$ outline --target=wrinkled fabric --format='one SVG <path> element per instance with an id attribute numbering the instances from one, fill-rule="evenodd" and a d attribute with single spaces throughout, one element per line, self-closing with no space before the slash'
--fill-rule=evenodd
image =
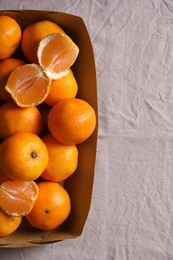
<path id="1" fill-rule="evenodd" d="M 74 14 L 82 17 L 87 27 L 93 46 L 97 73 L 99 116 L 99 126 L 95 174 L 91 206 L 88 218 L 82 235 L 77 238 L 35 248 L 7 249 L 0 249 L 0 260 L 10 259 L 23 260 L 29 259 L 90 260 L 173 260 L 173 254 L 173 0 L 104 0 L 40 1 L 16 0 L 6 1 L 0 0 L 0 9 L 33 9 L 52 10 Z"/>

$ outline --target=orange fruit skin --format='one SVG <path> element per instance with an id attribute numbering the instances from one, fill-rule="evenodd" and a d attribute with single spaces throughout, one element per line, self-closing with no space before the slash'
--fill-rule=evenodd
<path id="1" fill-rule="evenodd" d="M 50 135 L 45 135 L 42 139 L 46 145 L 46 146 L 48 150 L 49 158 L 49 162 L 47 167 L 43 173 L 42 173 L 41 177 L 46 180 L 58 182 L 64 181 L 66 179 L 75 172 L 76 169 L 78 164 L 78 150 L 76 146 L 74 145 L 65 145 L 57 141 L 54 137 Z"/>
<path id="2" fill-rule="evenodd" d="M 5 89 L 5 86 L 7 82 L 8 78 L 14 69 L 21 66 L 25 64 L 22 60 L 14 58 L 8 58 L 0 62 L 0 99 L 7 101 L 11 100 L 11 96 L 9 94 Z"/>
<path id="3" fill-rule="evenodd" d="M 37 54 L 37 50 L 39 42 L 46 36 L 52 33 L 64 33 L 64 32 L 58 25 L 53 22 L 45 20 L 46 21 L 41 21 L 30 25 L 25 28 L 22 35 L 21 45 L 23 52 L 25 56 L 30 62 L 34 63 L 38 63 Z"/>
<path id="4" fill-rule="evenodd" d="M 0 52 L 0 60 L 5 59 L 11 56 L 17 49 L 20 43 L 22 34 L 21 29 L 18 23 L 12 18 L 8 16 L 0 16 L 0 47 L 1 45 Z"/>
<path id="5" fill-rule="evenodd" d="M 41 132 L 43 124 L 43 122 L 41 114 L 37 107 L 32 107 L 24 108 L 18 107 L 16 103 L 14 101 L 10 101 L 6 103 L 5 103 L 1 106 L 0 107 L 0 136 L 1 138 L 5 138 L 15 133 L 15 132 L 24 131 L 33 133 L 39 135 Z"/>
<path id="6" fill-rule="evenodd" d="M 58 102 L 52 107 L 49 113 L 48 118 L 48 127 L 52 135 L 60 142 L 64 144 L 71 145 L 77 144 L 81 143 L 85 141 L 90 137 L 94 130 L 96 125 L 96 115 L 94 109 L 85 101 L 81 99 L 75 98 L 70 99 L 65 99 Z"/>
<path id="7" fill-rule="evenodd" d="M 69 98 L 74 98 L 77 94 L 78 89 L 78 85 L 75 78 L 73 73 L 71 69 L 69 69 L 69 71 L 67 75 L 61 78 L 56 80 L 52 80 L 51 84 L 50 85 L 50 90 L 48 95 L 46 99 L 45 98 L 45 103 L 46 103 L 51 106 L 55 105 L 59 100 Z"/>
<path id="8" fill-rule="evenodd" d="M 8 215 L 0 209 L 0 237 L 8 236 L 9 235 L 16 231 L 17 229 L 20 225 L 22 221 L 22 217 L 21 216 L 17 217 Z"/>
<path id="9" fill-rule="evenodd" d="M 1 167 L 3 171 L 9 178 L 13 180 L 24 181 L 32 181 L 38 178 L 46 168 L 48 164 L 49 159 L 48 152 L 46 146 L 42 140 L 36 135 L 32 133 L 26 132 L 17 132 L 5 139 L 1 146 L 0 153 L 1 163 Z"/>
<path id="10" fill-rule="evenodd" d="M 55 182 L 50 182 L 44 181 L 46 182 L 42 182 L 38 183 L 39 192 L 37 200 L 32 210 L 26 217 L 26 218 L 30 224 L 32 226 L 38 229 L 48 231 L 48 230 L 52 230 L 56 228 L 64 222 L 67 218 L 70 212 L 71 208 L 70 198 L 69 195 L 65 189 L 59 184 Z"/>

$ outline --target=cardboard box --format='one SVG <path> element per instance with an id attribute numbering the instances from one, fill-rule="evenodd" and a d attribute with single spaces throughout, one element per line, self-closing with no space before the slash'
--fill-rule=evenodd
<path id="1" fill-rule="evenodd" d="M 64 185 L 70 195 L 72 207 L 71 214 L 61 227 L 56 230 L 46 232 L 35 229 L 30 226 L 24 218 L 21 227 L 14 233 L 6 237 L 0 238 L 0 248 L 24 247 L 33 246 L 37 246 L 46 243 L 56 242 L 61 240 L 74 238 L 81 235 L 83 229 L 89 212 L 92 193 L 93 182 L 96 152 L 97 132 L 97 127 L 89 139 L 82 144 L 78 145 L 79 153 L 79 162 L 77 171 L 65 181 Z M 55 12 L 24 10 L 18 11 L 0 11 L 0 15 L 7 15 L 16 19 L 19 23 L 22 29 L 23 29 L 29 24 L 42 20 L 49 20 L 54 22 L 61 26 L 64 30 L 73 40 L 79 47 L 80 53 L 75 63 L 72 68 L 73 70 L 79 86 L 78 97 L 83 99 L 90 103 L 97 113 L 97 100 L 96 79 L 96 75 L 93 51 L 88 33 L 82 18 L 73 15 Z"/>

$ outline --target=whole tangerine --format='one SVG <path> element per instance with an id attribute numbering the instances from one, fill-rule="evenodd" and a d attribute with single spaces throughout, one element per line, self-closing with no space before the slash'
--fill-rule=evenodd
<path id="1" fill-rule="evenodd" d="M 10 75 L 16 68 L 21 66 L 25 64 L 21 59 L 13 58 L 9 58 L 2 60 L 0 63 L 0 99 L 4 100 L 2 101 L 7 101 L 11 100 L 11 97 L 9 93 L 5 90 L 5 86 L 7 82 L 8 78 Z"/>
<path id="2" fill-rule="evenodd" d="M 3 211 L 0 209 L 0 237 L 8 236 L 9 235 L 15 232 L 20 225 L 22 221 L 22 217 L 21 216 L 15 217 L 17 216 L 12 216 L 8 215 Z"/>
<path id="3" fill-rule="evenodd" d="M 94 130 L 96 125 L 96 115 L 94 110 L 91 105 L 87 102 L 81 99 L 75 98 L 70 99 L 65 99 L 58 102 L 52 107 L 49 113 L 48 118 L 48 127 L 52 135 L 60 142 L 64 144 L 71 145 L 77 144 L 81 143 L 85 141 L 90 137 Z"/>
<path id="4" fill-rule="evenodd" d="M 74 98 L 77 94 L 78 89 L 78 85 L 74 75 L 71 69 L 69 69 L 69 71 L 67 75 L 60 78 L 56 80 L 52 80 L 51 84 L 50 85 L 50 90 L 48 95 L 46 99 L 45 98 L 45 103 L 51 106 L 55 105 L 59 100 L 69 98 Z"/>
<path id="5" fill-rule="evenodd" d="M 46 36 L 53 33 L 64 33 L 63 29 L 55 23 L 47 20 L 43 20 L 45 21 L 41 21 L 28 25 L 24 30 L 22 36 L 21 45 L 23 52 L 25 56 L 30 62 L 34 63 L 38 63 L 37 54 L 37 50 L 39 42 Z"/>
<path id="6" fill-rule="evenodd" d="M 14 101 L 9 101 L 0 106 L 0 136 L 1 138 L 5 138 L 15 133 L 16 132 L 20 132 L 22 131 L 34 133 L 34 134 L 39 135 L 41 132 L 43 126 L 43 122 L 41 114 L 37 107 L 33 106 L 33 107 L 22 108 L 17 105 Z"/>
<path id="7" fill-rule="evenodd" d="M 59 182 L 63 181 L 73 174 L 77 168 L 78 162 L 78 150 L 76 146 L 74 145 L 65 145 L 56 140 L 51 134 L 44 136 L 42 139 L 46 145 L 48 151 L 49 157 L 49 162 L 47 167 L 41 176 L 43 179 L 51 181 Z"/>
<path id="8" fill-rule="evenodd" d="M 36 135 L 32 133 L 26 132 L 16 132 L 5 139 L 1 145 L 0 154 L 1 162 L 1 166 L 2 170 L 10 179 L 20 181 L 32 181 L 38 178 L 46 168 L 48 164 L 49 159 L 48 152 L 46 146 L 42 140 Z"/>
<path id="9" fill-rule="evenodd" d="M 67 191 L 59 184 L 55 182 L 50 182 L 44 181 L 46 182 L 39 182 L 38 184 L 39 194 L 38 192 L 38 197 L 34 206 L 30 213 L 26 216 L 26 218 L 30 224 L 32 226 L 38 229 L 48 231 L 48 230 L 52 230 L 56 228 L 62 224 L 67 218 L 68 217 L 71 210 L 71 204 L 69 195 Z"/>
<path id="10" fill-rule="evenodd" d="M 0 60 L 5 59 L 11 56 L 17 49 L 20 43 L 22 34 L 21 29 L 17 21 L 11 17 L 5 15 L 1 15 L 3 16 L 0 16 L 0 47 L 1 45 L 0 52 Z"/>

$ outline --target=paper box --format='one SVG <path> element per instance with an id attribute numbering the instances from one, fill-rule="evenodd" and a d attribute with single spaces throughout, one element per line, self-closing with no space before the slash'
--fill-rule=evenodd
<path id="1" fill-rule="evenodd" d="M 72 209 L 70 215 L 59 229 L 48 232 L 41 231 L 31 227 L 26 220 L 23 221 L 21 227 L 14 233 L 6 237 L 0 238 L 0 247 L 3 248 L 36 246 L 42 244 L 55 242 L 66 239 L 74 238 L 80 235 L 83 229 L 89 212 L 92 193 L 93 182 L 96 152 L 97 132 L 97 127 L 89 139 L 82 144 L 78 145 L 79 153 L 79 162 L 77 171 L 65 181 L 64 185 L 68 192 L 71 198 Z M 24 10 L 18 11 L 0 11 L 0 15 L 7 15 L 15 18 L 23 29 L 30 24 L 42 20 L 49 20 L 54 22 L 61 26 L 64 30 L 73 40 L 79 47 L 80 53 L 75 63 L 72 68 L 79 86 L 78 97 L 83 99 L 90 103 L 90 104 L 95 110 L 97 115 L 97 101 L 96 78 L 95 66 L 92 46 L 90 40 L 88 33 L 82 18 L 73 15 L 55 12 Z"/>

